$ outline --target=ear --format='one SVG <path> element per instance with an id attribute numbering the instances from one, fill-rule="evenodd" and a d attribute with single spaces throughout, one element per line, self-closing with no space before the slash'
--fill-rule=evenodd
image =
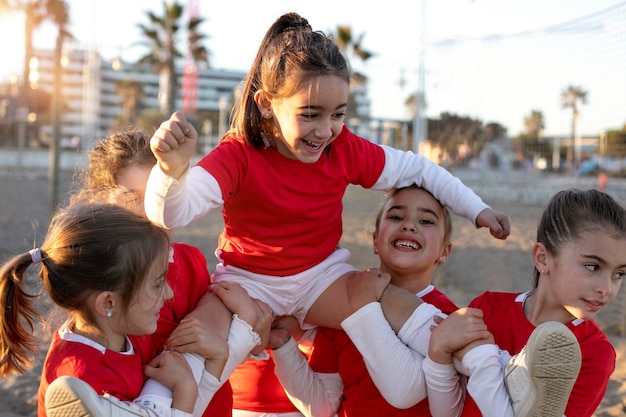
<path id="1" fill-rule="evenodd" d="M 549 265 L 551 257 L 546 248 L 542 243 L 537 242 L 533 246 L 532 251 L 532 255 L 533 263 L 537 271 L 548 271 L 550 266 Z"/>
<path id="2" fill-rule="evenodd" d="M 94 303 L 94 309 L 97 316 L 107 317 L 108 314 L 113 313 L 117 306 L 113 292 L 107 291 L 102 291 L 95 296 Z"/>
<path id="3" fill-rule="evenodd" d="M 452 243 L 447 243 L 443 248 L 442 252 L 436 263 L 441 264 L 445 263 L 447 259 L 451 252 L 452 247 Z"/>
<path id="4" fill-rule="evenodd" d="M 270 116 L 272 111 L 271 106 L 271 101 L 268 94 L 263 90 L 259 90 L 254 93 L 254 100 L 262 116 L 265 117 L 265 115 L 270 114 Z"/>

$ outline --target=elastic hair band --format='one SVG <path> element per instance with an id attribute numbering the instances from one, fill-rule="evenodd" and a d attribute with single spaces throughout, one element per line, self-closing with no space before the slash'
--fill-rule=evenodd
<path id="1" fill-rule="evenodd" d="M 29 254 L 31 255 L 31 259 L 33 264 L 37 264 L 41 262 L 42 260 L 42 254 L 40 249 L 38 248 L 33 249 L 29 250 Z"/>

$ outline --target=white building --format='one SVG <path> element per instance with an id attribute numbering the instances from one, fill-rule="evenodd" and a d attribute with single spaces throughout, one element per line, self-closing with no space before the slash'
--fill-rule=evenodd
<path id="1" fill-rule="evenodd" d="M 61 93 L 62 97 L 62 143 L 71 143 L 73 139 L 80 138 L 83 148 L 89 148 L 94 141 L 109 134 L 109 129 L 118 122 L 123 112 L 123 99 L 119 87 L 120 82 L 138 82 L 142 88 L 141 106 L 146 109 L 158 109 L 159 77 L 148 68 L 137 68 L 132 65 L 103 59 L 97 52 L 74 50 L 64 57 Z M 201 69 L 198 71 L 196 103 L 198 111 L 223 111 L 225 106 L 233 102 L 235 92 L 246 75 L 244 71 Z M 53 92 L 53 51 L 41 50 L 34 53 L 36 57 L 31 66 L 31 80 L 36 80 L 37 87 L 49 93 Z M 183 78 L 182 73 L 183 67 L 178 67 L 178 88 L 177 108 L 183 109 L 182 92 Z M 42 126 L 44 134 L 52 129 L 48 126 Z"/>
<path id="2" fill-rule="evenodd" d="M 97 51 L 72 50 L 63 58 L 61 136 L 62 147 L 79 146 L 89 150 L 96 139 L 107 136 L 110 130 L 119 120 L 123 113 L 123 98 L 119 86 L 121 82 L 136 82 L 140 84 L 142 92 L 141 103 L 144 109 L 159 109 L 159 77 L 147 67 L 139 68 L 131 64 L 103 59 Z M 204 134 L 214 137 L 221 135 L 226 127 L 228 114 L 226 110 L 230 109 L 240 86 L 248 72 L 242 71 L 207 69 L 197 69 L 197 88 L 192 95 L 198 112 L 218 112 L 219 126 L 211 126 L 210 122 L 203 125 Z M 31 81 L 36 81 L 37 87 L 49 93 L 53 92 L 53 50 L 38 50 L 34 54 L 37 58 L 31 62 Z M 354 89 L 357 119 L 369 121 L 370 105 L 366 87 L 360 86 Z M 177 67 L 179 88 L 176 108 L 183 109 L 183 74 L 184 68 L 181 64 Z M 50 126 L 42 126 L 42 136 L 51 135 L 52 130 Z"/>

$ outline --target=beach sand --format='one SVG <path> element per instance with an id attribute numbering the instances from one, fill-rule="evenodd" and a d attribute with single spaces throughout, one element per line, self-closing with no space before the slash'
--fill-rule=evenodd
<path id="1" fill-rule="evenodd" d="M 493 207 L 512 216 L 512 235 L 505 241 L 496 240 L 490 236 L 487 230 L 478 230 L 467 220 L 454 216 L 453 249 L 448 261 L 437 272 L 434 283 L 459 305 L 465 305 L 474 297 L 486 290 L 501 291 L 524 291 L 532 288 L 532 268 L 530 252 L 538 219 L 546 200 L 533 188 L 534 198 L 514 196 L 524 194 L 513 184 L 498 191 L 502 176 L 496 172 L 497 184 L 469 174 L 464 181 L 478 192 Z M 40 244 L 45 234 L 49 215 L 48 183 L 44 172 L 0 168 L 0 261 L 32 248 L 35 243 Z M 378 263 L 371 250 L 371 235 L 375 215 L 384 194 L 350 187 L 344 199 L 344 234 L 341 244 L 352 251 L 351 262 L 358 268 L 377 267 Z M 626 338 L 619 334 L 623 329 L 615 318 L 624 318 L 623 302 L 616 302 L 599 315 L 597 321 L 606 330 L 618 354 L 616 368 L 603 401 L 594 417 L 626 416 Z M 37 390 L 41 365 L 49 339 L 44 335 L 40 350 L 33 367 L 25 375 L 4 377 L 0 382 L 0 417 L 36 417 Z M 205 254 L 211 271 L 215 266 L 215 259 L 212 253 L 222 222 L 219 210 L 198 220 L 192 225 L 175 232 L 174 239 L 198 246 Z M 63 194 L 69 189 L 70 173 L 62 175 L 60 189 Z M 540 184 L 552 184 L 548 179 L 532 178 L 542 180 Z M 554 182 L 552 188 L 565 186 Z M 45 299 L 41 308 L 48 308 Z M 621 298 L 625 293 L 622 285 Z M 526 177 L 520 182 L 529 182 Z"/>

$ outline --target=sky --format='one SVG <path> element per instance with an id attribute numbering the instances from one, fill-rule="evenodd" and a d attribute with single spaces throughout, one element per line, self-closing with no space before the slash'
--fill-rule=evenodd
<path id="1" fill-rule="evenodd" d="M 548 97 L 533 101 L 523 97 L 524 91 L 516 91 L 515 106 L 500 97 L 494 102 L 482 94 L 460 93 L 456 85 L 477 81 L 483 88 L 499 84 L 484 80 L 479 67 L 454 64 L 446 68 L 439 67 L 450 58 L 438 58 L 438 50 L 422 49 L 422 38 L 429 44 L 436 44 L 439 40 L 468 39 L 530 31 L 568 21 L 620 4 L 625 0 L 436 0 L 406 1 L 392 0 L 369 3 L 353 0 L 336 1 L 320 0 L 305 2 L 286 0 L 250 1 L 232 0 L 218 2 L 202 0 L 185 0 L 186 4 L 195 1 L 201 16 L 206 18 L 200 29 L 209 36 L 204 45 L 211 51 L 211 67 L 247 71 L 267 29 L 283 12 L 294 11 L 308 19 L 314 29 L 330 33 L 339 25 L 350 25 L 354 34 L 363 34 L 363 47 L 376 55 L 365 63 L 352 59 L 352 66 L 369 77 L 369 92 L 373 117 L 400 119 L 411 118 L 404 100 L 418 89 L 420 63 L 424 63 L 424 75 L 428 117 L 436 117 L 442 110 L 481 119 L 486 122 L 495 121 L 505 125 L 513 136 L 523 130 L 523 117 L 539 106 L 547 120 L 546 132 L 569 133 L 572 115 L 558 109 L 559 91 L 575 80 L 564 80 Z M 132 59 L 144 50 L 131 44 L 140 38 L 137 23 L 147 23 L 146 11 L 151 10 L 158 14 L 163 10 L 159 0 L 68 0 L 71 16 L 70 31 L 75 37 L 75 47 L 96 46 L 104 56 Z M 23 18 L 17 13 L 0 18 L 0 82 L 6 81 L 11 74 L 21 74 Z M 51 25 L 46 25 L 35 34 L 35 46 L 53 48 L 54 36 Z M 473 56 L 469 46 L 456 54 Z M 518 76 L 507 69 L 506 76 L 513 80 Z M 603 126 L 586 126 L 590 130 L 599 130 Z M 620 127 L 626 120 L 616 120 Z M 547 101 L 543 110 L 541 100 Z"/>

